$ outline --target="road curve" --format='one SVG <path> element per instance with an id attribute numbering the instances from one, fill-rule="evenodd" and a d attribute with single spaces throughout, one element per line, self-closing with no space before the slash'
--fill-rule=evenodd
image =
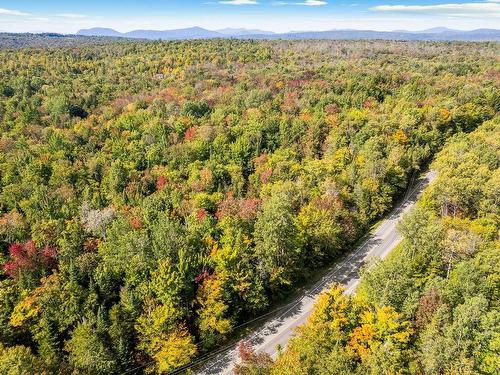
<path id="1" fill-rule="evenodd" d="M 401 238 L 396 228 L 397 224 L 406 212 L 410 210 L 423 190 L 436 176 L 435 171 L 430 171 L 423 177 L 417 180 L 409 190 L 401 203 L 396 206 L 386 218 L 364 242 L 352 252 L 346 255 L 342 261 L 334 266 L 333 269 L 296 299 L 274 315 L 270 317 L 268 321 L 245 339 L 247 342 L 251 343 L 256 351 L 266 352 L 274 357 L 277 352 L 277 345 L 284 347 L 292 335 L 296 327 L 305 323 L 311 312 L 317 298 L 322 291 L 329 288 L 333 282 L 337 282 L 344 285 L 348 294 L 354 293 L 359 282 L 359 270 L 366 262 L 375 257 L 384 258 L 399 244 Z M 222 374 L 231 374 L 234 366 L 240 360 L 236 345 L 221 352 L 214 358 L 199 369 L 196 373 L 201 375 Z"/>

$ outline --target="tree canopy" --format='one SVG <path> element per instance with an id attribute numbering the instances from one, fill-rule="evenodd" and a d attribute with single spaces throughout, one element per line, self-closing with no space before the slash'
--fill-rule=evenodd
<path id="1" fill-rule="evenodd" d="M 344 295 L 342 287 L 336 285 L 320 296 L 306 325 L 298 328 L 285 351 L 280 354 L 274 363 L 267 355 L 256 353 L 250 357 L 245 357 L 236 370 L 238 374 L 457 374 L 496 374 L 499 368 L 498 344 L 500 339 L 499 272 L 500 268 L 498 204 L 491 204 L 490 199 L 498 199 L 498 194 L 491 195 L 490 188 L 498 174 L 500 163 L 500 122 L 498 118 L 486 122 L 471 134 L 460 134 L 454 137 L 438 155 L 432 166 L 437 170 L 438 177 L 426 190 L 415 209 L 405 217 L 400 229 L 404 237 L 402 243 L 386 260 L 376 262 L 365 269 L 356 296 Z M 483 185 L 475 185 L 474 179 L 480 174 Z M 260 365 L 259 373 L 253 370 Z M 471 188 L 476 191 L 471 198 Z M 448 209 L 453 201 L 453 209 Z"/>
<path id="2" fill-rule="evenodd" d="M 494 368 L 498 339 L 488 336 L 499 318 L 492 308 L 498 300 L 495 274 L 498 203 L 498 141 L 499 80 L 498 43 L 207 40 L 160 42 L 106 40 L 64 46 L 0 49 L 0 352 L 0 369 L 9 368 L 9 374 L 32 373 L 32 367 L 46 373 L 114 374 L 139 366 L 141 371 L 168 372 L 223 343 L 238 325 L 260 314 L 323 266 L 350 249 L 372 223 L 383 215 L 405 191 L 412 176 L 426 165 L 452 135 L 456 135 L 435 162 L 441 177 L 427 192 L 423 205 L 401 227 L 407 238 L 398 254 L 405 257 L 401 275 L 385 281 L 406 286 L 382 289 L 380 281 L 396 266 L 393 260 L 368 270 L 362 286 L 367 300 L 360 304 L 332 291 L 315 319 L 333 338 L 322 337 L 323 364 L 301 363 L 289 356 L 279 360 L 285 373 L 290 366 L 327 373 L 388 366 L 394 370 L 417 363 L 405 353 L 423 353 L 417 364 L 429 372 L 466 367 L 487 372 Z M 244 347 L 249 358 L 259 359 L 256 369 L 266 368 L 268 361 Z"/>

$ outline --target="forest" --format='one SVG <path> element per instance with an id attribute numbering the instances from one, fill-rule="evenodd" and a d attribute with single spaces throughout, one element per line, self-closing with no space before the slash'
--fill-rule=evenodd
<path id="1" fill-rule="evenodd" d="M 310 320 L 275 363 L 245 347 L 247 361 L 236 370 L 243 374 L 296 374 L 403 373 L 495 373 L 498 369 L 498 255 L 500 62 L 499 43 L 354 41 L 277 41 L 221 40 L 159 42 L 101 40 L 97 43 L 0 49 L 0 346 L 0 374 L 90 374 L 169 373 L 232 338 L 238 325 L 266 312 L 315 275 L 316 270 L 334 262 L 353 247 L 359 238 L 404 194 L 412 177 L 431 163 L 440 173 L 417 209 L 400 228 L 406 239 L 389 260 L 367 267 L 356 298 L 344 297 L 338 287 L 323 296 Z"/>
<path id="2" fill-rule="evenodd" d="M 500 120 L 486 122 L 469 135 L 458 134 L 438 155 L 432 166 L 438 173 L 438 178 L 425 192 L 418 205 L 404 220 L 399 228 L 405 239 L 387 260 L 369 265 L 362 275 L 360 288 L 354 297 L 343 294 L 343 287 L 336 285 L 321 295 L 307 324 L 299 328 L 287 349 L 279 355 L 275 362 L 244 344 L 239 349 L 245 361 L 236 370 L 239 375 L 262 374 L 497 374 L 500 368 L 500 293 L 499 211 Z"/>

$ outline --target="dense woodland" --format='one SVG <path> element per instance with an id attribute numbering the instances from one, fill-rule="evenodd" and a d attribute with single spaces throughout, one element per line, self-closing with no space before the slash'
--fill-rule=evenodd
<path id="1" fill-rule="evenodd" d="M 237 370 L 238 375 L 249 374 L 411 374 L 497 374 L 500 369 L 500 257 L 498 232 L 500 228 L 498 217 L 500 209 L 500 120 L 487 121 L 469 136 L 463 134 L 457 135 L 439 155 L 433 166 L 439 173 L 436 181 L 427 189 L 418 206 L 405 219 L 400 228 L 405 238 L 396 251 L 385 261 L 370 265 L 364 272 L 358 293 L 354 298 L 343 294 L 340 285 L 321 295 L 307 324 L 299 328 L 286 351 L 273 364 L 269 357 L 254 352 L 245 344 L 241 344 L 240 351 L 245 361 Z"/>
<path id="2" fill-rule="evenodd" d="M 117 43 L 121 41 L 127 42 L 126 38 L 106 37 L 93 37 L 74 35 L 64 35 L 56 33 L 25 33 L 21 34 L 17 33 L 10 33 L 0 32 L 0 49 L 33 48 L 46 48 L 63 47 L 87 45 L 92 46 L 106 44 L 113 42 Z"/>
<path id="3" fill-rule="evenodd" d="M 382 216 L 404 192 L 412 176 L 426 165 L 452 136 L 454 140 L 435 162 L 441 174 L 419 209 L 401 227 L 408 239 L 392 259 L 367 270 L 358 300 L 342 297 L 336 288 L 322 299 L 313 318 L 318 321 L 300 335 L 275 365 L 249 352 L 247 358 L 263 360 L 243 366 L 240 371 L 291 373 L 380 373 L 380 368 L 435 373 L 467 368 L 492 374 L 499 339 L 475 334 L 498 326 L 498 267 L 494 250 L 498 226 L 498 112 L 500 108 L 499 43 L 458 43 L 212 40 L 181 42 L 114 42 L 62 47 L 0 50 L 0 374 L 117 374 L 125 371 L 167 373 L 228 340 L 237 325 L 263 313 L 322 267 L 349 250 L 373 222 Z M 303 344 L 302 335 L 309 335 L 312 344 Z M 333 359 L 328 369 L 319 359 Z M 466 325 L 475 317 L 475 330 Z M 316 333 L 315 324 L 326 329 Z"/>

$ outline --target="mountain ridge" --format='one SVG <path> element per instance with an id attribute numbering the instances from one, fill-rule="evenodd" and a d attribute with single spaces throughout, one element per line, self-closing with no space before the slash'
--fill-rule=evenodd
<path id="1" fill-rule="evenodd" d="M 215 30 L 210 30 L 199 27 L 195 27 L 167 30 L 153 30 L 141 29 L 122 33 L 110 28 L 97 28 L 83 29 L 79 30 L 76 35 L 106 37 L 120 37 L 138 39 L 161 40 L 200 39 L 225 38 L 258 39 L 372 39 L 395 40 L 427 40 L 431 41 L 448 40 L 479 41 L 500 41 L 500 29 L 478 29 L 466 31 L 450 29 L 443 27 L 439 27 L 418 31 L 399 30 L 387 31 L 340 29 L 335 29 L 323 31 L 296 31 L 285 33 L 276 33 L 260 30 L 240 28 L 230 28 Z"/>
<path id="2" fill-rule="evenodd" d="M 215 31 L 221 34 L 235 36 L 256 35 L 273 35 L 277 34 L 275 32 L 256 29 L 236 28 L 223 28 L 225 29 L 221 29 L 215 30 Z"/>

